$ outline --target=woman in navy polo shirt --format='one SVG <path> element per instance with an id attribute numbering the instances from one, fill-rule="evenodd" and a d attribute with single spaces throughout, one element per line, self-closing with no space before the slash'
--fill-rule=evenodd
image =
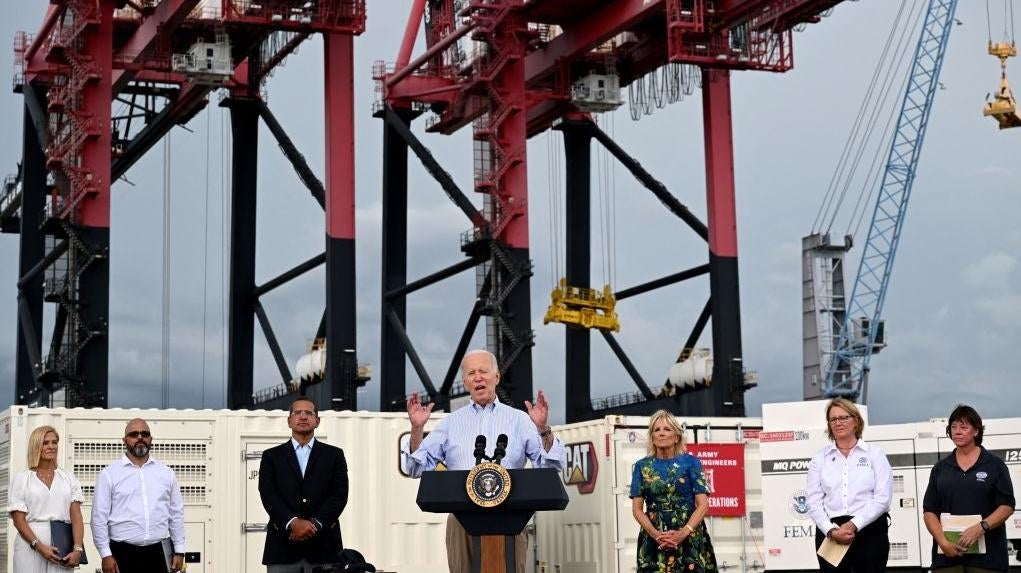
<path id="1" fill-rule="evenodd" d="M 1003 460 L 993 455 L 981 446 L 984 430 L 981 418 L 975 409 L 966 405 L 958 405 L 951 414 L 945 431 L 956 447 L 954 451 L 936 463 L 932 470 L 923 501 L 924 521 L 933 538 L 932 555 L 933 570 L 948 568 L 962 573 L 987 571 L 1008 571 L 1008 560 L 1005 521 L 1014 513 L 1015 499 L 1009 471 Z M 956 544 L 947 539 L 939 517 L 944 513 L 959 516 L 980 515 L 981 521 L 962 532 Z M 984 534 L 986 549 L 984 554 L 966 554 L 967 549 L 976 543 Z"/>

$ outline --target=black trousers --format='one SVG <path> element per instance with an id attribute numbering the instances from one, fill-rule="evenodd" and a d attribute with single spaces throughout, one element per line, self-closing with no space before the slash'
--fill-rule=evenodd
<path id="1" fill-rule="evenodd" d="M 110 547 L 112 553 L 117 562 L 120 573 L 164 573 L 167 569 L 167 564 L 162 545 L 158 543 L 146 546 L 139 546 L 128 543 L 111 540 Z"/>
<path id="2" fill-rule="evenodd" d="M 820 557 L 817 557 L 820 566 L 820 570 L 824 573 L 847 573 L 852 571 L 856 573 L 883 573 L 886 568 L 890 550 L 889 535 L 889 514 L 883 514 L 872 523 L 857 532 L 849 549 L 838 567 L 833 566 Z M 825 533 L 817 528 L 815 544 L 817 551 L 825 538 Z M 839 526 L 851 520 L 851 516 L 842 516 L 831 519 Z"/>

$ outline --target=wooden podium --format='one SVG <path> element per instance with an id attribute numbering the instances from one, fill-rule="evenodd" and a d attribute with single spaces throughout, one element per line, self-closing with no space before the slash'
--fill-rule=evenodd
<path id="1" fill-rule="evenodd" d="M 514 537 L 520 533 L 536 511 L 561 510 L 568 505 L 568 497 L 558 470 L 550 468 L 508 470 L 511 480 L 510 493 L 502 503 L 493 507 L 481 507 L 469 498 L 466 483 L 469 471 L 431 471 L 423 473 L 417 497 L 417 505 L 424 511 L 436 513 L 452 513 L 472 538 L 472 573 L 515 573 L 515 556 Z"/>

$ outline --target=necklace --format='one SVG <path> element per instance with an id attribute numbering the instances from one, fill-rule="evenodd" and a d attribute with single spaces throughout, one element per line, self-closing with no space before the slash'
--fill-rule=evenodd
<path id="1" fill-rule="evenodd" d="M 42 469 L 36 469 L 37 478 L 48 487 L 50 487 L 54 479 L 55 475 L 55 470 L 51 469 L 46 470 Z"/>

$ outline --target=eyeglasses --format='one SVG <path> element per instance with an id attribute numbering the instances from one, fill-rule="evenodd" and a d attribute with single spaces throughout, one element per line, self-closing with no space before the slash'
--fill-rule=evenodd
<path id="1" fill-rule="evenodd" d="M 853 417 L 849 415 L 845 415 L 841 416 L 835 416 L 828 419 L 828 422 L 832 425 L 840 424 L 845 423 L 852 419 Z"/>
<path id="2" fill-rule="evenodd" d="M 151 437 L 151 433 L 148 431 L 132 431 L 130 432 L 126 432 L 125 436 L 133 438 L 143 438 L 147 439 Z"/>
<path id="3" fill-rule="evenodd" d="M 309 417 L 313 417 L 317 415 L 315 411 L 309 410 L 295 410 L 291 411 L 290 415 L 294 417 L 299 417 L 304 416 Z"/>

